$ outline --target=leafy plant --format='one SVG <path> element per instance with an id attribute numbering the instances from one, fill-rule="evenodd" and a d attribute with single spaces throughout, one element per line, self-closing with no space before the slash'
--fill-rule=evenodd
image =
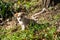
<path id="1" fill-rule="evenodd" d="M 12 8 L 12 3 L 6 3 L 2 1 L 0 1 L 0 13 L 3 17 L 4 18 L 11 17 L 12 15 L 12 11 L 13 13 Z"/>

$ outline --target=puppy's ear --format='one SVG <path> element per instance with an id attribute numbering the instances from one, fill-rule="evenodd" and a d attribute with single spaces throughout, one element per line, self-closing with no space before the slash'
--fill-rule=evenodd
<path id="1" fill-rule="evenodd" d="M 22 15 L 26 15 L 23 11 Z"/>
<path id="2" fill-rule="evenodd" d="M 16 13 L 15 12 L 14 17 L 18 17 L 18 13 Z"/>
<path id="3" fill-rule="evenodd" d="M 26 14 L 23 12 L 21 16 L 25 16 Z"/>

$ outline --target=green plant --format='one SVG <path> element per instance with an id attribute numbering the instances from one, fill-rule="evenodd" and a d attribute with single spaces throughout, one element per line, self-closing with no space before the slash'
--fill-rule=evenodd
<path id="1" fill-rule="evenodd" d="M 6 3 L 2 1 L 0 1 L 0 13 L 3 17 L 4 18 L 11 17 L 12 15 L 12 11 L 13 13 L 12 8 L 12 3 L 11 2 L 7 3 Z"/>

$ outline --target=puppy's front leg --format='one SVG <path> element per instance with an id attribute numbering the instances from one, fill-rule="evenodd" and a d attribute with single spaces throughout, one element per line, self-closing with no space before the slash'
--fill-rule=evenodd
<path id="1" fill-rule="evenodd" d="M 22 21 L 19 21 L 19 25 L 20 24 L 22 29 L 20 30 L 25 30 L 25 26 Z"/>
<path id="2" fill-rule="evenodd" d="M 22 30 L 25 30 L 25 25 L 21 25 Z"/>

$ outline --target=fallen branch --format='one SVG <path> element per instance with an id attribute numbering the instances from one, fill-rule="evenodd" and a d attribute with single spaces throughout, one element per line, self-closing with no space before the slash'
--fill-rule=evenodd
<path id="1" fill-rule="evenodd" d="M 46 8 L 43 8 L 41 12 L 40 10 L 40 12 L 35 14 L 31 16 L 32 19 L 36 21 L 39 20 L 37 18 L 38 16 L 36 15 L 40 15 L 40 14 L 45 12 L 48 11 Z"/>

